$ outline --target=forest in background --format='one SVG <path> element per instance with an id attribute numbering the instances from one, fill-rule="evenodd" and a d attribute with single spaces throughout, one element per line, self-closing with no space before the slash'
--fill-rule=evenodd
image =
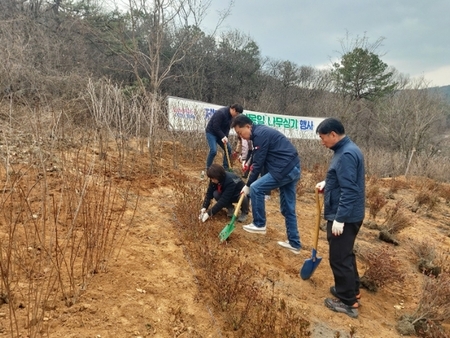
<path id="1" fill-rule="evenodd" d="M 331 65 L 329 70 L 316 69 L 310 66 L 298 65 L 288 60 L 274 60 L 261 55 L 257 42 L 237 30 L 217 34 L 201 31 L 201 24 L 208 12 L 208 3 L 189 0 L 159 0 L 129 1 L 125 10 L 110 9 L 100 2 L 64 0 L 44 1 L 3 0 L 0 4 L 0 33 L 2 66 L 0 70 L 1 116 L 11 129 L 24 126 L 23 121 L 36 121 L 38 115 L 41 128 L 51 127 L 45 133 L 55 139 L 70 138 L 66 131 L 92 129 L 99 139 L 127 140 L 132 137 L 143 138 L 152 160 L 159 142 L 167 137 L 180 138 L 167 128 L 164 98 L 169 95 L 224 105 L 240 102 L 245 109 L 286 115 L 323 117 L 334 116 L 343 120 L 349 134 L 374 160 L 373 174 L 388 176 L 411 173 L 449 181 L 448 171 L 450 110 L 448 101 L 441 91 L 430 88 L 424 79 L 412 79 L 384 63 L 378 50 L 384 38 L 371 42 L 365 35 L 352 39 L 343 36 L 340 62 Z M 228 9 L 217 23 L 217 29 L 224 18 L 231 13 Z"/>

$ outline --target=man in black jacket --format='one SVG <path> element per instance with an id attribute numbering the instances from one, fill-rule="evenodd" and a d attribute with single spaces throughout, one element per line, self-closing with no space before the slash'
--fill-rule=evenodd
<path id="1" fill-rule="evenodd" d="M 213 114 L 206 127 L 206 138 L 210 149 L 209 152 L 206 163 L 206 172 L 212 164 L 217 153 L 217 144 L 225 151 L 225 146 L 227 146 L 229 155 L 231 155 L 231 147 L 228 142 L 228 137 L 230 129 L 231 121 L 234 117 L 243 112 L 243 107 L 238 104 L 233 104 L 232 106 L 220 108 Z M 224 153 L 223 160 L 223 166 L 226 170 L 230 167 Z"/>
<path id="2" fill-rule="evenodd" d="M 244 115 L 239 115 L 233 120 L 232 125 L 239 137 L 253 141 L 252 164 L 252 169 L 247 182 L 241 191 L 246 195 L 250 194 L 253 218 L 253 222 L 242 228 L 249 233 L 266 234 L 266 218 L 264 197 L 266 192 L 278 188 L 280 192 L 280 210 L 285 219 L 287 241 L 279 241 L 278 244 L 296 254 L 300 252 L 301 246 L 297 223 L 296 210 L 296 186 L 300 178 L 300 159 L 296 149 L 286 136 L 277 130 L 264 125 L 253 124 L 252 120 Z M 267 171 L 262 177 L 258 179 L 263 168 Z"/>
<path id="3" fill-rule="evenodd" d="M 226 172 L 224 168 L 217 164 L 212 164 L 208 170 L 206 175 L 211 179 L 200 212 L 199 219 L 205 222 L 210 217 L 217 213 L 222 209 L 226 207 L 228 212 L 228 216 L 232 218 L 234 210 L 233 203 L 238 202 L 244 183 L 238 176 L 230 172 Z M 241 205 L 241 214 L 238 219 L 239 222 L 243 222 L 247 219 L 247 215 L 249 210 L 249 204 L 247 196 L 245 196 Z M 210 203 L 213 198 L 217 200 L 217 202 L 213 207 L 208 210 Z"/>

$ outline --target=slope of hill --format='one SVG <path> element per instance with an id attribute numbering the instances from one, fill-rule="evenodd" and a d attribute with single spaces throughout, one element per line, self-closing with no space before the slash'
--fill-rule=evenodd
<path id="1" fill-rule="evenodd" d="M 148 175 L 147 156 L 137 152 L 128 164 L 133 174 L 125 178 L 115 178 L 118 185 L 123 179 L 131 183 L 131 192 L 141 197 L 132 226 L 115 259 L 110 262 L 107 272 L 99 273 L 91 278 L 85 290 L 74 305 L 67 307 L 61 298 L 55 306 L 47 310 L 42 337 L 185 337 L 266 337 L 263 333 L 257 335 L 234 330 L 228 319 L 230 314 L 219 310 L 205 280 L 208 273 L 197 264 L 198 257 L 191 249 L 193 244 L 206 246 L 203 255 L 210 255 L 207 249 L 226 252 L 230 255 L 236 254 L 248 264 L 260 271 L 265 278 L 260 282 L 270 284 L 270 292 L 280 298 L 310 323 L 311 337 L 395 338 L 401 336 L 395 329 L 401 315 L 414 312 L 418 305 L 424 278 L 415 265 L 413 246 L 425 242 L 448 253 L 450 246 L 450 205 L 440 197 L 434 210 L 413 207 L 417 191 L 413 180 L 391 195 L 388 206 L 400 200 L 404 201 L 413 224 L 400 232 L 397 237 L 399 245 L 386 244 L 378 239 L 379 232 L 364 225 L 357 240 L 358 253 L 388 246 L 401 262 L 401 271 L 405 278 L 403 282 L 394 281 L 373 292 L 363 289 L 360 316 L 356 319 L 327 310 L 323 303 L 325 297 L 329 297 L 329 288 L 332 283 L 332 275 L 327 260 L 328 250 L 324 231 L 320 233 L 318 252 L 324 259 L 311 279 L 304 281 L 299 277 L 299 271 L 305 259 L 310 258 L 316 209 L 313 191 L 315 181 L 311 173 L 303 173 L 297 204 L 297 211 L 303 249 L 299 256 L 279 247 L 276 242 L 285 238 L 284 220 L 279 211 L 278 193 L 274 192 L 271 199 L 267 201 L 268 227 L 267 235 L 261 236 L 244 233 L 239 224 L 226 243 L 220 244 L 216 235 L 229 221 L 224 212 L 206 223 L 184 224 L 176 212 L 179 195 L 177 191 L 188 188 L 203 194 L 207 185 L 199 176 L 202 165 L 193 164 L 193 159 L 183 161 L 178 169 L 173 169 L 170 160 L 162 158 L 158 174 Z M 183 234 L 186 227 L 203 226 L 207 243 L 190 243 Z M 16 321 L 24 337 L 27 332 L 27 309 L 18 309 Z M 6 334 L 11 319 L 6 305 L 0 306 L 0 326 Z M 199 207 L 185 213 L 187 218 L 196 219 L 202 201 L 195 200 L 191 203 Z M 361 275 L 367 270 L 368 263 L 358 259 Z M 382 191 L 388 194 L 389 180 L 379 182 Z M 376 222 L 381 223 L 385 214 L 382 210 Z M 194 162 L 203 163 L 205 158 L 199 157 Z M 449 330 L 450 324 L 448 320 L 442 324 Z M 186 198 L 199 197 L 186 194 Z"/>

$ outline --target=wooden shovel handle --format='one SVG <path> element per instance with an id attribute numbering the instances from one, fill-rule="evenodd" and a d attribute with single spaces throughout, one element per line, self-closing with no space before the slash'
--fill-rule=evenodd
<path id="1" fill-rule="evenodd" d="M 232 164 L 230 160 L 228 149 L 228 143 L 224 143 L 224 148 L 226 156 L 228 163 L 229 168 L 232 168 Z"/>
<path id="2" fill-rule="evenodd" d="M 234 215 L 236 218 L 241 207 L 243 200 L 245 196 L 246 195 L 242 193 L 236 206 L 234 211 Z"/>
<path id="3" fill-rule="evenodd" d="M 315 189 L 316 209 L 316 225 L 314 235 L 314 248 L 317 252 L 317 248 L 318 242 L 319 232 L 321 217 L 322 204 L 320 198 L 319 193 L 319 189 L 317 188 Z"/>

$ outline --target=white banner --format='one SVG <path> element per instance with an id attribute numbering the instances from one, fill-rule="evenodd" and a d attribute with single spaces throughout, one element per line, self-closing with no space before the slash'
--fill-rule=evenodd
<path id="1" fill-rule="evenodd" d="M 209 120 L 214 113 L 223 106 L 169 96 L 168 99 L 168 115 L 170 127 L 174 130 L 193 131 L 204 131 Z M 317 125 L 325 119 L 323 118 L 294 116 L 255 112 L 254 111 L 244 110 L 244 114 L 250 118 L 254 124 L 263 124 L 274 128 L 280 131 L 288 138 L 305 139 L 318 139 L 316 132 Z M 229 134 L 235 134 L 232 128 Z"/>

